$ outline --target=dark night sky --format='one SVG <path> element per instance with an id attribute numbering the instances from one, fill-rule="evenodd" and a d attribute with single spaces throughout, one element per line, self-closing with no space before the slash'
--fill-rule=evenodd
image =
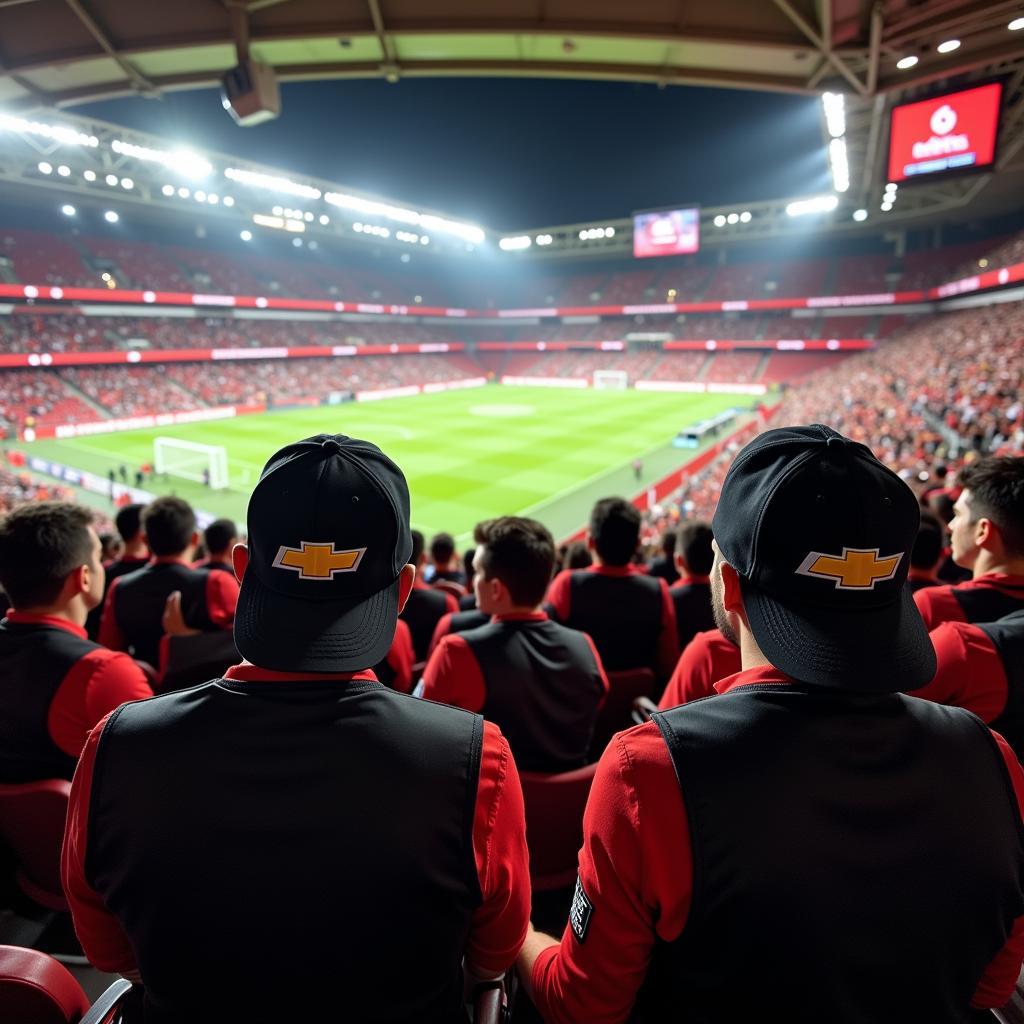
<path id="1" fill-rule="evenodd" d="M 503 231 L 629 215 L 633 210 L 691 202 L 709 205 L 804 195 L 830 187 L 817 99 L 778 94 L 601 82 L 521 79 L 411 79 L 394 84 L 373 80 L 283 84 L 281 118 L 257 127 L 239 129 L 221 107 L 216 90 L 171 93 L 161 100 L 128 99 L 77 107 L 76 111 L 149 131 L 179 142 L 215 149 L 441 211 Z"/>

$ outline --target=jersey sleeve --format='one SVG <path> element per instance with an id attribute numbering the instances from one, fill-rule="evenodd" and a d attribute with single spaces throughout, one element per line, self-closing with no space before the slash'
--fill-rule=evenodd
<path id="1" fill-rule="evenodd" d="M 534 1002 L 547 1024 L 613 1024 L 626 1020 L 648 966 L 656 938 L 671 942 L 681 934 L 688 915 L 692 888 L 692 858 L 686 812 L 668 751 L 656 724 L 649 723 L 616 735 L 600 759 L 584 817 L 584 841 L 579 857 L 577 900 L 592 907 L 579 935 L 570 922 L 559 944 L 542 951 L 532 971 Z"/>
<path id="2" fill-rule="evenodd" d="M 397 619 L 396 632 L 387 656 L 387 661 L 395 676 L 392 686 L 395 690 L 404 693 L 409 693 L 412 687 L 412 669 L 415 658 L 410 630 L 405 620 Z"/>
<path id="3" fill-rule="evenodd" d="M 73 778 L 61 857 L 61 880 L 68 902 L 76 934 L 91 964 L 99 970 L 114 973 L 137 971 L 134 954 L 128 939 L 118 920 L 106 907 L 103 900 L 87 881 L 85 866 L 88 837 L 89 808 L 96 754 L 108 718 L 104 718 L 90 734 Z"/>
<path id="4" fill-rule="evenodd" d="M 428 648 L 428 658 L 432 654 L 439 644 L 442 638 L 446 636 L 450 633 L 451 627 L 452 613 L 449 612 L 442 616 L 438 621 L 434 629 Z"/>
<path id="5" fill-rule="evenodd" d="M 986 634 L 976 626 L 960 622 L 943 622 L 930 635 L 936 653 L 937 671 L 931 682 L 924 687 L 911 692 L 909 695 L 942 704 L 959 706 L 975 713 L 986 722 L 992 722 L 1005 708 L 1008 692 L 1005 670 L 998 652 Z"/>
<path id="6" fill-rule="evenodd" d="M 423 698 L 477 712 L 483 707 L 486 699 L 485 682 L 479 664 L 461 634 L 453 634 L 443 638 L 428 660 L 422 675 L 420 694 Z"/>
<path id="7" fill-rule="evenodd" d="M 1017 979 L 1024 961 L 1024 914 L 1016 919 L 1007 942 L 986 968 L 971 1000 L 971 1007 L 978 1009 L 989 1009 L 1001 1007 L 1007 1003 L 1014 992 Z M 1011 747 L 998 733 L 993 733 L 1007 768 L 1016 798 L 1018 811 L 1024 819 L 1024 772 Z"/>
<path id="8" fill-rule="evenodd" d="M 659 708 L 663 710 L 714 694 L 712 674 L 712 663 L 707 633 L 698 633 L 682 652 L 660 701 Z"/>
<path id="9" fill-rule="evenodd" d="M 552 618 L 564 624 L 569 620 L 570 608 L 571 570 L 562 570 L 554 579 L 549 586 L 546 598 L 546 605 Z"/>
<path id="10" fill-rule="evenodd" d="M 126 651 L 128 647 L 127 640 L 124 636 L 116 617 L 115 603 L 115 594 L 120 577 L 116 577 L 112 582 L 107 592 L 105 600 L 99 628 L 99 642 L 104 646 L 112 650 Z"/>
<path id="11" fill-rule="evenodd" d="M 208 613 L 212 622 L 221 629 L 230 630 L 233 626 L 239 591 L 238 581 L 231 574 L 220 571 L 210 571 L 206 583 L 206 598 Z"/>
<path id="12" fill-rule="evenodd" d="M 939 586 L 922 588 L 913 594 L 915 603 L 927 629 L 931 631 L 945 621 L 965 621 L 965 616 L 961 606 L 953 594 L 951 587 Z"/>
<path id="13" fill-rule="evenodd" d="M 466 952 L 467 965 L 477 977 L 498 977 L 513 963 L 524 941 L 529 923 L 531 896 L 524 807 L 519 775 L 508 744 L 496 726 L 485 721 L 480 772 L 474 816 L 473 839 L 474 852 L 483 900 L 473 916 Z"/>

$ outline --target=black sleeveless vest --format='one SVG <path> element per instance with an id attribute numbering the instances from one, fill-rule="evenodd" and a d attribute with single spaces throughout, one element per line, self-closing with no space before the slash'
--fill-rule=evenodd
<path id="1" fill-rule="evenodd" d="M 625 576 L 611 576 L 584 570 L 572 572 L 570 579 L 570 607 L 566 625 L 589 634 L 597 647 L 606 670 L 615 671 L 640 667 L 655 667 L 657 656 L 657 640 L 661 629 L 662 603 L 660 579 L 640 574 Z"/>
<path id="2" fill-rule="evenodd" d="M 130 937 L 146 987 L 146 1024 L 207 1024 L 323 1020 L 325 1007 L 352 1022 L 463 1022 L 461 962 L 474 910 L 482 900 L 471 842 L 484 720 L 467 712 L 401 695 L 370 681 L 258 683 L 221 680 L 121 708 L 108 723 L 98 748 L 91 798 L 86 876 Z"/>
<path id="3" fill-rule="evenodd" d="M 120 559 L 105 567 L 105 579 L 103 601 L 88 613 L 86 624 L 86 628 L 89 638 L 94 640 L 98 638 L 101 620 L 107 594 L 114 579 L 138 570 L 147 564 L 148 559 Z"/>
<path id="4" fill-rule="evenodd" d="M 951 591 L 965 613 L 968 622 L 974 623 L 983 622 L 992 622 L 1024 607 L 1024 586 L 1003 585 L 1000 589 L 985 587 L 971 587 L 967 588 L 955 587 Z"/>
<path id="5" fill-rule="evenodd" d="M 670 589 L 676 615 L 677 632 L 680 652 L 684 649 L 698 632 L 704 632 L 715 628 L 710 588 L 709 583 L 689 583 Z"/>
<path id="6" fill-rule="evenodd" d="M 950 1024 L 969 1020 L 969 1002 L 985 969 L 1009 937 L 1014 919 L 1024 910 L 1021 874 L 1024 858 L 1021 821 L 1006 765 L 988 729 L 971 713 L 899 695 L 868 696 L 796 685 L 741 688 L 652 716 L 667 742 L 682 791 L 692 835 L 694 898 L 683 934 L 675 942 L 659 944 L 639 1004 L 638 1020 L 730 1024 L 757 1020 L 815 1024 L 904 1024 L 908 1021 Z"/>
<path id="7" fill-rule="evenodd" d="M 410 593 L 407 603 L 400 616 L 410 627 L 415 655 L 419 662 L 426 659 L 432 636 L 438 622 L 447 612 L 448 606 L 445 592 L 429 589 L 413 589 Z"/>
<path id="8" fill-rule="evenodd" d="M 978 626 L 992 641 L 1002 661 L 1007 681 L 1007 698 L 1005 707 L 998 717 L 990 723 L 991 728 L 1005 737 L 1020 759 L 1024 754 L 1024 607 L 995 622 L 982 624 Z"/>
<path id="9" fill-rule="evenodd" d="M 67 755 L 51 739 L 47 725 L 50 706 L 67 673 L 83 656 L 97 649 L 98 645 L 56 626 L 16 623 L 4 619 L 0 624 L 0 783 L 17 783 L 53 778 L 71 779 L 78 759 Z"/>
<path id="10" fill-rule="evenodd" d="M 469 609 L 452 614 L 449 623 L 449 634 L 462 633 L 490 623 L 490 616 L 475 609 Z"/>
<path id="11" fill-rule="evenodd" d="M 209 630 L 216 628 L 209 616 L 206 599 L 206 591 L 209 569 L 193 569 L 179 563 L 167 562 L 149 564 L 121 578 L 114 592 L 114 610 L 117 622 L 135 658 L 145 661 L 155 667 L 159 664 L 159 642 L 164 633 L 161 622 L 167 598 L 174 590 L 182 593 L 182 610 L 186 624 L 194 629 Z"/>
<path id="12" fill-rule="evenodd" d="M 549 620 L 512 620 L 490 623 L 460 634 L 479 663 L 486 687 L 486 699 L 480 714 L 497 725 L 505 736 L 520 770 L 553 773 L 580 768 L 586 761 L 604 688 L 593 652 L 584 634 Z"/>

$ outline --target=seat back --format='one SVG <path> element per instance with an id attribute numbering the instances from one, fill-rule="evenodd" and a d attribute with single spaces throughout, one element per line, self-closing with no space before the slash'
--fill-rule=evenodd
<path id="1" fill-rule="evenodd" d="M 60 854 L 69 800 L 70 782 L 62 779 L 51 779 L 25 783 L 0 785 L 0 837 L 13 851 L 17 864 L 17 882 L 24 893 L 37 903 L 51 910 L 64 911 L 68 909 L 60 881 Z"/>
<path id="2" fill-rule="evenodd" d="M 79 984 L 67 969 L 47 954 L 37 950 L 0 944 L 0 1020 L 12 1024 L 78 1024 L 89 1008 L 89 1000 Z"/>
<path id="3" fill-rule="evenodd" d="M 182 689 L 221 677 L 226 669 L 241 660 L 230 631 L 218 630 L 189 635 L 171 635 L 166 637 L 167 657 L 163 675 L 155 689 L 159 694 Z"/>
<path id="4" fill-rule="evenodd" d="M 577 856 L 582 843 L 582 825 L 583 813 L 596 769 L 596 763 L 569 772 L 553 774 L 521 772 L 530 859 L 531 885 L 536 892 L 559 889 L 573 883 L 577 873 Z"/>
<path id="5" fill-rule="evenodd" d="M 457 599 L 467 595 L 468 592 L 466 587 L 454 581 L 448 580 L 439 580 L 431 584 L 432 588 L 452 595 Z"/>
<path id="6" fill-rule="evenodd" d="M 650 697 L 654 690 L 655 680 L 653 672 L 646 667 L 616 671 L 608 671 L 609 691 L 597 718 L 590 754 L 592 760 L 597 760 L 614 734 L 633 725 L 632 716 L 633 702 L 638 697 Z"/>

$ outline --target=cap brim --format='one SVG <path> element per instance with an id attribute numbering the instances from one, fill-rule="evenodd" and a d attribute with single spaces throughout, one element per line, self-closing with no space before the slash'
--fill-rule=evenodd
<path id="1" fill-rule="evenodd" d="M 374 667 L 386 657 L 394 637 L 398 615 L 398 579 L 368 597 L 346 603 L 335 601 L 307 601 L 283 595 L 266 587 L 251 570 L 243 577 L 234 622 L 234 636 L 237 649 L 245 659 L 255 665 L 278 671 L 336 673 L 351 672 Z"/>
<path id="2" fill-rule="evenodd" d="M 899 597 L 887 606 L 842 612 L 816 605 L 785 604 L 741 578 L 745 609 L 750 629 L 759 647 L 771 664 L 793 679 L 810 684 L 877 693 L 916 690 L 932 680 L 936 670 L 936 656 L 926 628 L 909 589 L 901 586 Z"/>

